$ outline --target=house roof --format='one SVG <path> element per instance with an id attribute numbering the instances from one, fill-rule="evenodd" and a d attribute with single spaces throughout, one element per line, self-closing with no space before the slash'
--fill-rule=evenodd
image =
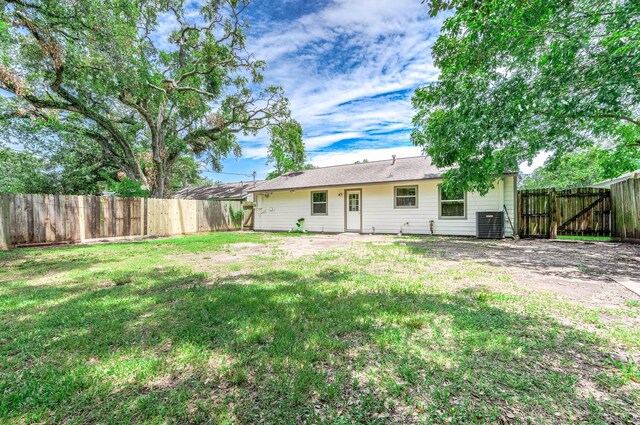
<path id="1" fill-rule="evenodd" d="M 610 188 L 614 184 L 634 177 L 635 176 L 640 176 L 640 169 L 622 175 L 613 179 L 607 180 L 591 185 L 591 187 L 596 188 Z"/>
<path id="2" fill-rule="evenodd" d="M 424 156 L 419 157 L 397 158 L 394 162 L 391 158 L 387 160 L 332 166 L 291 172 L 271 180 L 265 181 L 249 192 L 273 191 L 291 189 L 349 185 L 375 183 L 396 182 L 431 179 L 437 179 L 442 177 L 443 173 L 450 168 L 440 169 L 432 165 L 431 158 Z"/>
<path id="3" fill-rule="evenodd" d="M 254 184 L 253 182 L 240 182 L 224 183 L 213 185 L 208 185 L 197 187 L 192 187 L 181 189 L 174 193 L 173 198 L 176 199 L 195 199 L 199 200 L 210 199 L 243 199 L 247 197 L 247 192 L 263 181 L 258 181 Z"/>

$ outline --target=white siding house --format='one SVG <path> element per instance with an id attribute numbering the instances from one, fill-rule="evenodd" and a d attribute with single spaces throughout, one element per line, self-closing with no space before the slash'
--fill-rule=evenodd
<path id="1" fill-rule="evenodd" d="M 497 180 L 493 188 L 484 197 L 474 192 L 448 198 L 440 193 L 441 169 L 436 172 L 427 157 L 419 157 L 344 166 L 329 167 L 292 173 L 264 183 L 257 188 L 254 195 L 255 230 L 274 231 L 288 231 L 295 228 L 298 220 L 304 218 L 304 228 L 311 232 L 404 233 L 409 234 L 463 235 L 476 236 L 476 212 L 487 211 L 503 211 L 504 204 L 515 229 L 515 204 L 516 174 L 506 174 Z M 505 213 L 505 236 L 512 235 L 511 226 Z M 423 167 L 418 172 L 422 178 L 402 179 L 406 177 L 415 177 L 415 167 Z M 348 179 L 361 181 L 361 183 L 340 183 Z M 374 181 L 390 179 L 394 181 Z"/>

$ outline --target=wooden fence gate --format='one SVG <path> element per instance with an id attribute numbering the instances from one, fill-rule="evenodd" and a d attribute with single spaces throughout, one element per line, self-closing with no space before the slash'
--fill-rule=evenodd
<path id="1" fill-rule="evenodd" d="M 611 202 L 609 189 L 587 188 L 581 188 L 559 191 L 552 189 L 534 189 L 518 191 L 518 232 L 520 237 L 529 238 L 554 238 L 558 235 L 603 236 L 611 236 Z"/>
<path id="2" fill-rule="evenodd" d="M 243 214 L 241 230 L 249 229 L 252 230 L 254 225 L 254 208 L 252 202 L 248 202 L 243 204 Z"/>

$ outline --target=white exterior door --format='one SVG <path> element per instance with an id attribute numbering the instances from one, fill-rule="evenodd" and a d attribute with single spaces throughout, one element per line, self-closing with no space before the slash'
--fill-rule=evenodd
<path id="1" fill-rule="evenodd" d="M 346 231 L 352 231 L 361 232 L 361 190 L 347 190 L 346 193 Z"/>

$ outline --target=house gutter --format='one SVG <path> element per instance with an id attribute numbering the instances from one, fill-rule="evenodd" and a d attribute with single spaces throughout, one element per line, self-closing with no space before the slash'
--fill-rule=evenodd
<path id="1" fill-rule="evenodd" d="M 298 186 L 273 189 L 255 189 L 246 191 L 249 193 L 274 192 L 297 190 L 302 190 L 324 188 L 330 188 L 350 186 L 356 187 L 383 184 L 387 184 L 404 183 L 437 180 L 443 180 L 442 175 L 437 177 L 434 177 L 418 179 L 398 180 L 379 181 L 362 183 L 356 182 L 325 185 L 303 186 Z M 503 176 L 507 176 L 518 175 L 518 173 L 513 172 L 511 173 L 504 173 Z"/>

